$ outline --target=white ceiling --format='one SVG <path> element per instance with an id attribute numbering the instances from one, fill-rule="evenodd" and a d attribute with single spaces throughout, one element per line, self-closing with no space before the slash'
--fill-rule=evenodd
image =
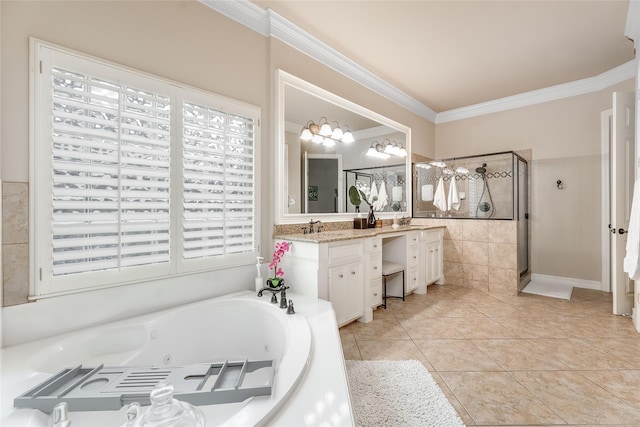
<path id="1" fill-rule="evenodd" d="M 361 0 L 353 1 L 252 1 L 263 9 L 268 7 L 437 113 L 595 76 L 634 59 L 633 43 L 624 36 L 629 1 L 598 1 L 487 1 L 402 1 L 398 0 L 372 1 Z"/>

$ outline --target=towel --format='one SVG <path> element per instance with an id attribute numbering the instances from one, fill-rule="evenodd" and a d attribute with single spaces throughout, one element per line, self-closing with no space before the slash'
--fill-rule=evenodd
<path id="1" fill-rule="evenodd" d="M 387 204 L 388 202 L 388 196 L 386 190 L 386 186 L 384 182 L 380 183 L 380 188 L 377 201 L 374 205 L 374 209 L 378 211 L 382 211 Z"/>
<path id="2" fill-rule="evenodd" d="M 395 201 L 402 201 L 403 197 L 403 188 L 400 186 L 394 186 L 392 189 L 392 200 Z"/>
<path id="3" fill-rule="evenodd" d="M 435 194 L 433 201 L 434 206 L 444 212 L 448 211 L 447 210 L 447 202 L 445 194 L 443 177 L 440 177 L 437 184 Z"/>
<path id="4" fill-rule="evenodd" d="M 422 185 L 421 194 L 421 200 L 424 201 L 432 201 L 434 197 L 433 186 L 434 185 L 428 184 L 426 185 Z"/>
<path id="5" fill-rule="evenodd" d="M 624 271 L 629 274 L 630 278 L 634 280 L 640 279 L 640 179 L 634 183 L 634 191 L 626 244 L 626 255 L 624 259 Z"/>
<path id="6" fill-rule="evenodd" d="M 457 184 L 454 175 L 451 178 L 451 183 L 449 189 L 447 204 L 448 210 L 458 210 L 460 207 L 460 200 L 457 189 Z"/>
<path id="7" fill-rule="evenodd" d="M 378 196 L 378 192 L 375 181 L 372 181 L 369 197 L 369 200 L 372 205 L 374 205 L 374 201 Z"/>

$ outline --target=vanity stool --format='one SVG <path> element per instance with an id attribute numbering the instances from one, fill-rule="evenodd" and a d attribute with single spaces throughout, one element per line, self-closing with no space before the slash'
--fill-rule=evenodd
<path id="1" fill-rule="evenodd" d="M 405 269 L 404 265 L 399 264 L 383 260 L 382 265 L 383 292 L 383 303 L 382 305 L 386 310 L 387 306 L 386 298 L 401 298 L 404 302 L 405 298 Z M 387 278 L 398 274 L 402 272 L 402 296 L 387 296 Z"/>

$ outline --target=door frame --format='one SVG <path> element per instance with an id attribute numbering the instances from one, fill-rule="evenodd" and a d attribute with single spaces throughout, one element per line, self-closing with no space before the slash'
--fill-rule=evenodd
<path id="1" fill-rule="evenodd" d="M 610 220 L 609 216 L 610 192 L 609 150 L 610 140 L 612 136 L 611 122 L 613 113 L 613 108 L 601 112 L 601 240 L 602 262 L 601 275 L 601 290 L 607 292 L 611 292 L 610 273 L 610 234 L 609 230 Z"/>

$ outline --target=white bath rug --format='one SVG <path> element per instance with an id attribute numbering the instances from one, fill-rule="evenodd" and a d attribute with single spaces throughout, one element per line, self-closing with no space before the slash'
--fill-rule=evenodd
<path id="1" fill-rule="evenodd" d="M 357 361 L 347 360 L 346 364 L 354 414 L 357 426 L 386 426 L 421 426 L 464 427 L 464 424 L 431 375 L 419 361 Z"/>
<path id="2" fill-rule="evenodd" d="M 543 278 L 535 278 L 530 281 L 521 292 L 526 293 L 550 297 L 570 300 L 573 288 L 573 286 L 568 284 L 550 280 L 547 280 Z"/>

